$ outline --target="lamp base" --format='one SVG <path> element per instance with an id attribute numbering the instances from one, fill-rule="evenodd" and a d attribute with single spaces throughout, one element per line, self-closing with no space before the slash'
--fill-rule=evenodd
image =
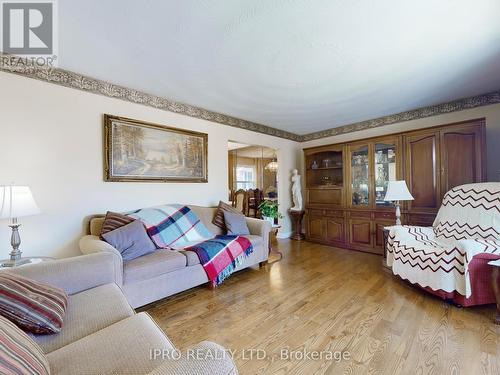
<path id="1" fill-rule="evenodd" d="M 400 205 L 399 201 L 397 201 L 395 202 L 396 210 L 396 226 L 401 226 L 401 216 Z"/>
<path id="2" fill-rule="evenodd" d="M 10 253 L 10 259 L 0 265 L 3 267 L 15 267 L 29 262 L 29 258 L 22 258 L 22 253 L 19 247 L 21 243 L 19 232 L 19 228 L 21 224 L 18 223 L 17 218 L 12 218 L 12 222 L 9 226 L 12 230 L 11 239 L 11 243 L 12 249 Z"/>

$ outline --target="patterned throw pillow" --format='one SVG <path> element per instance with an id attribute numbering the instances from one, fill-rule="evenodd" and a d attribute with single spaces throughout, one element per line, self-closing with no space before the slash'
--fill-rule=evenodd
<path id="1" fill-rule="evenodd" d="M 224 216 L 224 212 L 230 212 L 236 214 L 242 215 L 242 212 L 241 212 L 235 208 L 228 204 L 222 201 L 220 201 L 216 212 L 212 222 L 214 225 L 224 230 L 227 230 L 225 223 Z"/>
<path id="2" fill-rule="evenodd" d="M 32 333 L 39 334 L 48 334 L 60 332 L 67 306 L 68 297 L 65 291 L 59 288 L 14 274 L 6 272 L 0 272 L 0 315 L 8 319 L 13 322 L 21 328 Z"/>
<path id="3" fill-rule="evenodd" d="M 29 374 L 46 375 L 50 374 L 49 365 L 48 361 L 40 347 L 25 333 L 8 320 L 0 316 L 0 373 L 7 375 Z"/>
<path id="4" fill-rule="evenodd" d="M 123 214 L 114 212 L 108 211 L 103 222 L 100 235 L 101 239 L 104 234 L 112 231 L 128 224 L 134 221 L 135 219 Z"/>

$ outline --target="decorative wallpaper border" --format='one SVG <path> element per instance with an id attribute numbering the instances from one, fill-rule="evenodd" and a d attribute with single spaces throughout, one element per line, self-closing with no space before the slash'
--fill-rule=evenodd
<path id="1" fill-rule="evenodd" d="M 55 84 L 147 106 L 192 117 L 290 140 L 298 142 L 304 142 L 337 135 L 375 128 L 400 122 L 404 122 L 487 105 L 500 103 L 500 90 L 485 94 L 457 100 L 450 102 L 421 108 L 337 127 L 304 135 L 300 135 L 253 122 L 222 114 L 194 106 L 169 100 L 164 98 L 89 77 L 62 69 L 35 65 L 33 61 L 0 53 L 0 71 L 12 73 Z"/>
<path id="2" fill-rule="evenodd" d="M 296 134 L 253 122 L 218 113 L 194 106 L 169 100 L 164 98 L 89 77 L 76 73 L 62 69 L 42 66 L 35 66 L 33 61 L 18 57 L 0 53 L 0 71 L 12 73 L 67 87 L 76 89 L 147 106 L 192 117 L 260 133 L 300 142 L 301 136 Z"/>
<path id="3" fill-rule="evenodd" d="M 368 120 L 308 134 L 301 136 L 301 142 L 339 135 L 379 127 L 396 123 L 414 120 L 473 108 L 487 105 L 500 103 L 500 90 L 481 95 L 460 99 L 450 102 L 421 108 Z"/>

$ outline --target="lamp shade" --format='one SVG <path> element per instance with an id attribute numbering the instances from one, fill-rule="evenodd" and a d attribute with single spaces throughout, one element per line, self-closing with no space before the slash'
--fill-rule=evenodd
<path id="1" fill-rule="evenodd" d="M 389 181 L 387 191 L 384 200 L 387 201 L 405 201 L 414 199 L 408 189 L 405 180 L 399 181 Z"/>
<path id="2" fill-rule="evenodd" d="M 0 219 L 9 219 L 38 214 L 40 211 L 34 199 L 30 189 L 28 186 L 0 186 Z"/>

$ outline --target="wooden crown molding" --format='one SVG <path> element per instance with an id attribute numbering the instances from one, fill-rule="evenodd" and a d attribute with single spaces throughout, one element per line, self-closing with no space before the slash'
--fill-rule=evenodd
<path id="1" fill-rule="evenodd" d="M 457 100 L 450 102 L 421 108 L 337 127 L 303 135 L 296 134 L 257 123 L 222 114 L 187 104 L 177 102 L 164 98 L 89 77 L 73 72 L 57 68 L 34 65 L 33 61 L 18 57 L 5 54 L 0 52 L 0 71 L 7 72 L 59 85 L 126 101 L 217 123 L 299 142 L 304 142 L 337 135 L 375 128 L 400 122 L 404 122 L 487 105 L 500 103 L 500 90 L 485 94 Z"/>

